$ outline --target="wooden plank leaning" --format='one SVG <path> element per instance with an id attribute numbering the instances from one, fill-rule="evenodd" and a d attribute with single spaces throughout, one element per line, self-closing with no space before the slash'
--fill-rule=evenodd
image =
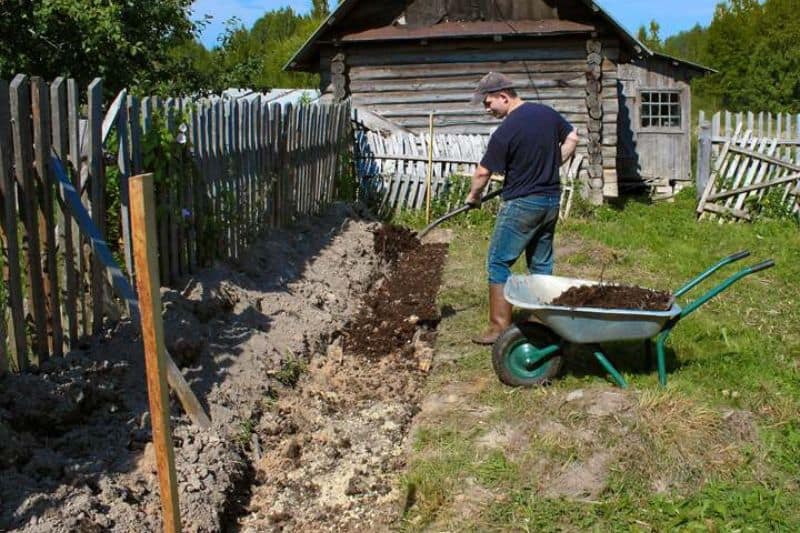
<path id="1" fill-rule="evenodd" d="M 140 323 L 141 316 L 138 299 L 130 283 L 116 263 L 107 244 L 94 224 L 89 214 L 82 204 L 76 188 L 69 180 L 60 159 L 52 153 L 50 163 L 58 182 L 57 191 L 64 203 L 68 204 L 78 224 L 87 236 L 95 255 L 104 266 L 104 272 L 109 282 L 117 294 L 126 304 L 130 318 L 135 323 Z M 185 411 L 194 424 L 204 429 L 209 428 L 211 424 L 210 420 L 178 368 L 167 352 L 167 372 L 169 384 L 176 393 Z"/>
<path id="2" fill-rule="evenodd" d="M 706 184 L 706 186 L 700 198 L 696 212 L 699 217 L 703 214 L 705 204 L 709 195 L 715 190 L 716 183 L 732 143 L 738 138 L 739 131 L 738 128 L 731 137 L 727 139 L 720 152 L 717 157 L 714 169 Z M 715 115 L 715 119 L 718 119 L 719 114 Z"/>
<path id="3" fill-rule="evenodd" d="M 28 273 L 28 303 L 32 306 L 36 337 L 33 363 L 38 364 L 40 358 L 47 358 L 48 352 L 45 300 L 42 276 L 39 234 L 37 211 L 38 197 L 32 171 L 33 160 L 32 147 L 30 86 L 28 78 L 23 75 L 18 75 L 11 81 L 10 92 L 11 113 L 12 119 L 14 143 L 14 164 L 17 182 L 20 186 L 20 207 L 27 241 L 23 240 L 27 245 Z M 22 370 L 27 367 L 27 360 L 23 364 Z"/>
<path id="4" fill-rule="evenodd" d="M 16 185 L 12 173 L 11 115 L 9 104 L 9 87 L 6 81 L 0 80 L 0 194 L 2 194 L 2 215 L 0 221 L 2 228 L 3 245 L 6 257 L 3 276 L 8 292 L 11 322 L 11 337 L 7 343 L 11 357 L 11 362 L 19 371 L 27 366 L 27 344 L 23 303 L 23 293 L 21 276 L 16 193 Z"/>
<path id="5" fill-rule="evenodd" d="M 31 81 L 33 132 L 37 186 L 40 197 L 39 202 L 39 237 L 44 257 L 43 268 L 43 281 L 46 300 L 49 349 L 52 355 L 63 356 L 63 332 L 61 319 L 57 259 L 56 228 L 53 201 L 53 181 L 50 176 L 49 157 L 51 138 L 50 123 L 51 117 L 49 91 L 44 81 L 38 77 L 33 77 Z"/>
<path id="6" fill-rule="evenodd" d="M 163 528 L 165 532 L 173 533 L 181 531 L 181 524 L 173 446 L 170 428 L 169 398 L 165 374 L 166 360 L 161 306 L 155 212 L 155 206 L 152 174 L 133 176 L 130 180 L 131 219 L 134 236 L 134 252 L 137 271 L 137 286 L 143 302 L 141 309 L 141 321 L 146 369 L 146 374 L 153 443 L 154 443 L 163 515 Z"/>

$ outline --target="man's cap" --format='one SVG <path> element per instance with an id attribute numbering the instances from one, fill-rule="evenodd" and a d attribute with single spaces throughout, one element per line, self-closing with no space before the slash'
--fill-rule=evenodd
<path id="1" fill-rule="evenodd" d="M 514 87 L 514 83 L 509 77 L 497 72 L 489 72 L 479 81 L 475 91 L 471 100 L 472 105 L 482 103 L 487 94 L 499 91 L 505 89 L 509 89 Z"/>

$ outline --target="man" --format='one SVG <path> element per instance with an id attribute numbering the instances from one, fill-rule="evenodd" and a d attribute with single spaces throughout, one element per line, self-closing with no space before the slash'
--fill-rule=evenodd
<path id="1" fill-rule="evenodd" d="M 500 73 L 490 72 L 480 80 L 472 100 L 474 104 L 482 102 L 486 111 L 504 120 L 491 137 L 485 154 L 473 175 L 471 189 L 467 197 L 467 203 L 478 205 L 483 191 L 492 173 L 505 173 L 502 197 L 504 202 L 498 213 L 488 252 L 487 265 L 489 288 L 489 329 L 472 340 L 479 344 L 492 344 L 503 330 L 511 325 L 512 306 L 503 297 L 503 287 L 510 274 L 510 268 L 524 251 L 529 272 L 533 274 L 553 274 L 553 240 L 559 209 L 560 190 L 559 171 L 561 164 L 572 156 L 578 143 L 577 131 L 556 111 L 545 105 L 523 102 L 516 92 L 512 80 Z"/>

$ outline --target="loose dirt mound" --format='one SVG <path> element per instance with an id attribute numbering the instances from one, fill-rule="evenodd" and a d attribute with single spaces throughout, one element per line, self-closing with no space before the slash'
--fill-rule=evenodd
<path id="1" fill-rule="evenodd" d="M 417 249 L 420 243 L 413 232 L 406 228 L 392 225 L 384 225 L 375 232 L 375 237 L 374 248 L 376 253 L 387 261 L 392 262 L 398 259 L 401 254 L 408 251 Z"/>
<path id="2" fill-rule="evenodd" d="M 630 309 L 652 311 L 664 311 L 670 308 L 673 299 L 669 292 L 657 291 L 634 286 L 616 285 L 598 285 L 573 287 L 565 291 L 551 302 L 551 304 L 572 307 L 591 307 L 611 309 Z"/>
<path id="3" fill-rule="evenodd" d="M 176 404 L 172 404 L 175 450 L 183 522 L 185 531 L 217 531 L 237 528 L 235 520 L 250 501 L 252 475 L 263 483 L 254 490 L 256 506 L 260 489 L 276 491 L 275 505 L 282 501 L 292 516 L 272 508 L 270 522 L 253 519 L 260 530 L 277 524 L 319 529 L 317 520 L 330 515 L 331 522 L 361 524 L 362 518 L 378 512 L 377 499 L 388 492 L 406 426 L 416 410 L 416 392 L 432 353 L 424 343 L 426 321 L 435 322 L 429 291 L 420 293 L 418 308 L 408 303 L 390 317 L 424 316 L 413 330 L 395 323 L 413 341 L 401 343 L 415 347 L 375 361 L 340 351 L 341 339 L 358 337 L 345 324 L 362 324 L 360 301 L 388 267 L 376 248 L 390 256 L 419 246 L 408 231 L 384 230 L 340 204 L 321 217 L 301 221 L 290 230 L 276 230 L 250 250 L 238 265 L 220 264 L 191 278 L 182 291 L 163 291 L 166 342 L 212 418 L 214 429 L 202 433 L 189 424 Z M 0 528 L 27 531 L 156 531 L 162 527 L 151 440 L 139 331 L 125 322 L 80 350 L 43 365 L 38 374 L 0 377 Z M 420 248 L 413 262 L 439 272 L 429 250 Z M 412 278 L 435 283 L 438 276 Z M 397 294 L 387 280 L 385 294 Z"/>
<path id="4" fill-rule="evenodd" d="M 416 335 L 424 341 L 433 341 L 428 328 L 434 328 L 439 320 L 439 311 L 436 305 L 436 297 L 441 281 L 441 272 L 446 252 L 446 244 L 431 244 L 421 247 L 419 241 L 405 230 L 388 227 L 390 231 L 376 233 L 376 250 L 384 250 L 385 258 L 395 260 L 399 259 L 386 283 L 382 284 L 365 299 L 365 303 L 346 332 L 344 338 L 344 349 L 348 353 L 377 357 L 411 347 Z M 391 244 L 385 241 L 387 233 L 399 236 L 398 242 Z"/>

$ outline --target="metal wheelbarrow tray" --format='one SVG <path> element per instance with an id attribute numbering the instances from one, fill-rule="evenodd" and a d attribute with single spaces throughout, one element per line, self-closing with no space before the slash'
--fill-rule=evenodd
<path id="1" fill-rule="evenodd" d="M 769 260 L 739 271 L 684 307 L 674 301 L 690 290 L 723 266 L 749 256 L 749 252 L 743 251 L 726 257 L 675 291 L 670 308 L 664 311 L 652 311 L 551 305 L 550 302 L 571 287 L 601 284 L 597 281 L 546 275 L 514 275 L 505 283 L 504 292 L 505 299 L 515 306 L 530 311 L 540 324 L 532 322 L 513 325 L 502 333 L 493 346 L 493 366 L 500 380 L 509 385 L 524 386 L 548 383 L 557 373 L 561 366 L 565 343 L 594 344 L 611 341 L 647 340 L 646 347 L 650 348 L 650 338 L 656 337 L 659 379 L 662 385 L 666 385 L 666 368 L 664 346 L 667 337 L 678 321 L 687 316 L 740 279 L 755 272 L 774 266 L 774 262 Z M 594 355 L 619 386 L 625 388 L 627 384 L 622 376 L 610 362 L 599 346 L 594 346 Z"/>

